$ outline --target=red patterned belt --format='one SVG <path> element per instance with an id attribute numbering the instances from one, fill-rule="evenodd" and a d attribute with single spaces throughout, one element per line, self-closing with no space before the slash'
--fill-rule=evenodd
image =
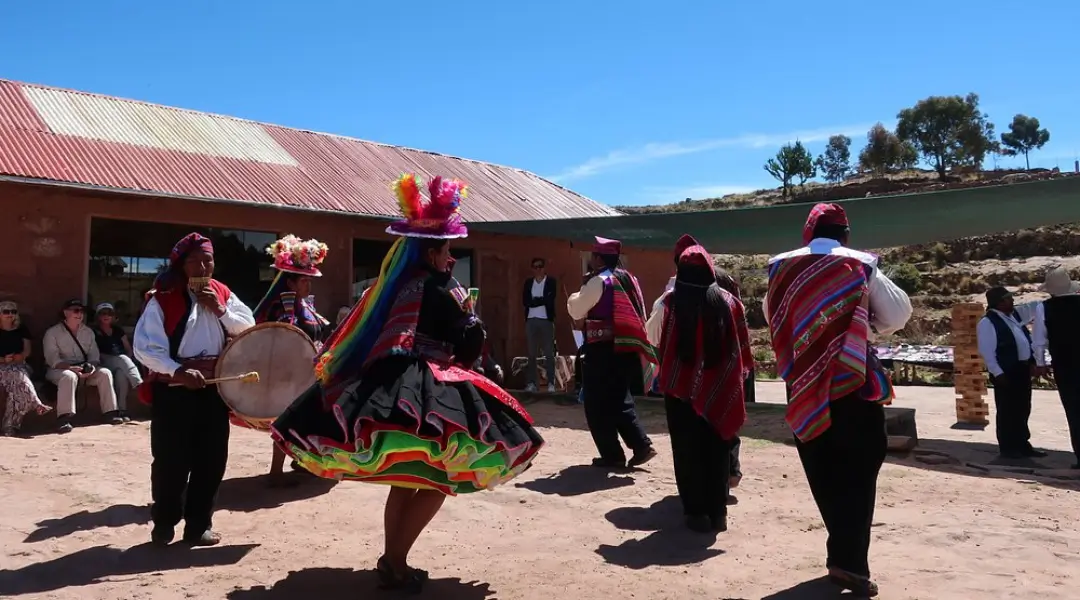
<path id="1" fill-rule="evenodd" d="M 604 342 L 614 340 L 614 335 L 612 327 L 603 321 L 593 320 L 586 320 L 585 327 L 585 343 Z"/>

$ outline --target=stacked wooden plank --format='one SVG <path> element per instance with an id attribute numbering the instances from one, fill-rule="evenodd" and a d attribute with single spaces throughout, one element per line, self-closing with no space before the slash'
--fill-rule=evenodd
<path id="1" fill-rule="evenodd" d="M 954 383 L 956 394 L 956 414 L 958 423 L 985 425 L 989 424 L 989 410 L 985 398 L 987 390 L 984 372 L 985 367 L 978 350 L 977 337 L 977 324 L 986 312 L 982 305 L 973 303 L 962 303 L 953 306 L 951 316 L 951 342 L 954 347 L 953 357 L 954 365 Z"/>

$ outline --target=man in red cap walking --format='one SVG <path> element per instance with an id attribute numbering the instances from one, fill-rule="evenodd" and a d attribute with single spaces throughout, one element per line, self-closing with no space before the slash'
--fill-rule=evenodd
<path id="1" fill-rule="evenodd" d="M 891 383 L 868 342 L 871 326 L 881 334 L 890 334 L 905 326 L 912 313 L 909 297 L 878 269 L 876 256 L 847 248 L 850 228 L 843 208 L 836 204 L 818 204 L 812 209 L 803 231 L 804 247 L 770 258 L 768 290 L 762 306 L 769 326 L 779 374 L 787 384 L 789 397 L 786 420 L 796 436 L 796 445 L 813 496 L 828 531 L 826 566 L 832 583 L 868 597 L 877 596 L 877 586 L 871 581 L 868 558 L 878 473 L 885 457 L 887 444 L 883 406 L 894 398 Z"/>
<path id="2" fill-rule="evenodd" d="M 657 360 L 645 330 L 645 305 L 637 280 L 630 272 L 619 267 L 621 241 L 597 237 L 590 261 L 590 270 L 580 291 L 569 296 L 567 301 L 568 313 L 576 321 L 584 320 L 583 389 L 586 419 L 600 456 L 592 461 L 594 466 L 605 468 L 639 467 L 657 455 L 651 441 L 638 420 L 630 384 L 643 384 L 643 390 L 650 390 L 655 375 Z M 634 453 L 628 463 L 619 440 L 620 435 Z"/>

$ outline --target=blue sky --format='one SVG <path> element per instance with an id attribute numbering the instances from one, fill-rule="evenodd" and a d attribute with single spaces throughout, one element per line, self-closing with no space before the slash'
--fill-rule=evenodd
<path id="1" fill-rule="evenodd" d="M 897 111 L 927 96 L 977 92 L 1001 132 L 1017 111 L 1038 117 L 1051 132 L 1051 142 L 1031 159 L 1034 166 L 1070 168 L 1080 154 L 1080 80 L 1073 74 L 1080 51 L 1080 4 L 1072 0 L 1043 0 L 1036 9 L 1001 0 L 974 3 L 913 0 L 898 4 L 833 0 L 825 8 L 791 0 L 741 3 L 671 0 L 661 2 L 598 0 L 528 2 L 334 1 L 303 3 L 278 0 L 188 1 L 183 3 L 54 0 L 46 3 L 14 2 L 4 8 L 0 52 L 0 77 L 125 97 L 464 156 L 528 169 L 608 204 L 659 203 L 774 186 L 761 164 L 783 143 L 800 137 L 816 154 L 831 133 L 848 133 L 861 148 L 867 128 L 879 120 L 892 127 Z"/>

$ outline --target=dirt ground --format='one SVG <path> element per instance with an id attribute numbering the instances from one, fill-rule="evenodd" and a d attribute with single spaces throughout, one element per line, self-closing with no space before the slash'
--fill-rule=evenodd
<path id="1" fill-rule="evenodd" d="M 683 530 L 661 410 L 654 402 L 642 408 L 661 454 L 645 471 L 606 476 L 583 466 L 594 454 L 580 408 L 543 401 L 529 406 L 549 443 L 531 472 L 495 491 L 450 499 L 415 548 L 412 562 L 431 571 L 432 580 L 421 597 L 442 600 L 545 600 L 549 598 L 787 600 L 839 597 L 822 584 L 825 534 L 776 405 L 756 407 L 744 432 L 743 461 L 745 475 L 727 532 L 714 538 Z M 149 448 L 147 423 L 85 427 L 68 436 L 46 435 L 31 440 L 0 438 L 0 486 L 7 509 L 0 514 L 0 597 L 120 600 L 191 598 L 246 600 L 380 598 L 396 596 L 376 591 L 372 567 L 381 550 L 382 486 L 309 480 L 290 490 L 268 490 L 262 477 L 271 458 L 269 441 L 255 432 L 233 429 L 231 459 L 214 526 L 226 539 L 220 547 L 193 550 L 148 548 Z M 871 563 L 885 599 L 952 600 L 1007 598 L 1075 599 L 1080 581 L 1080 484 L 1076 481 L 982 466 L 994 460 L 993 431 L 954 430 L 950 388 L 901 388 L 897 406 L 917 407 L 922 449 L 932 450 L 889 460 L 881 475 Z M 1055 393 L 1036 392 L 1032 428 L 1034 444 L 1055 451 L 1042 465 L 1061 469 L 1071 463 L 1063 414 Z M 767 403 L 783 402 L 780 385 L 758 382 L 758 398 Z"/>

